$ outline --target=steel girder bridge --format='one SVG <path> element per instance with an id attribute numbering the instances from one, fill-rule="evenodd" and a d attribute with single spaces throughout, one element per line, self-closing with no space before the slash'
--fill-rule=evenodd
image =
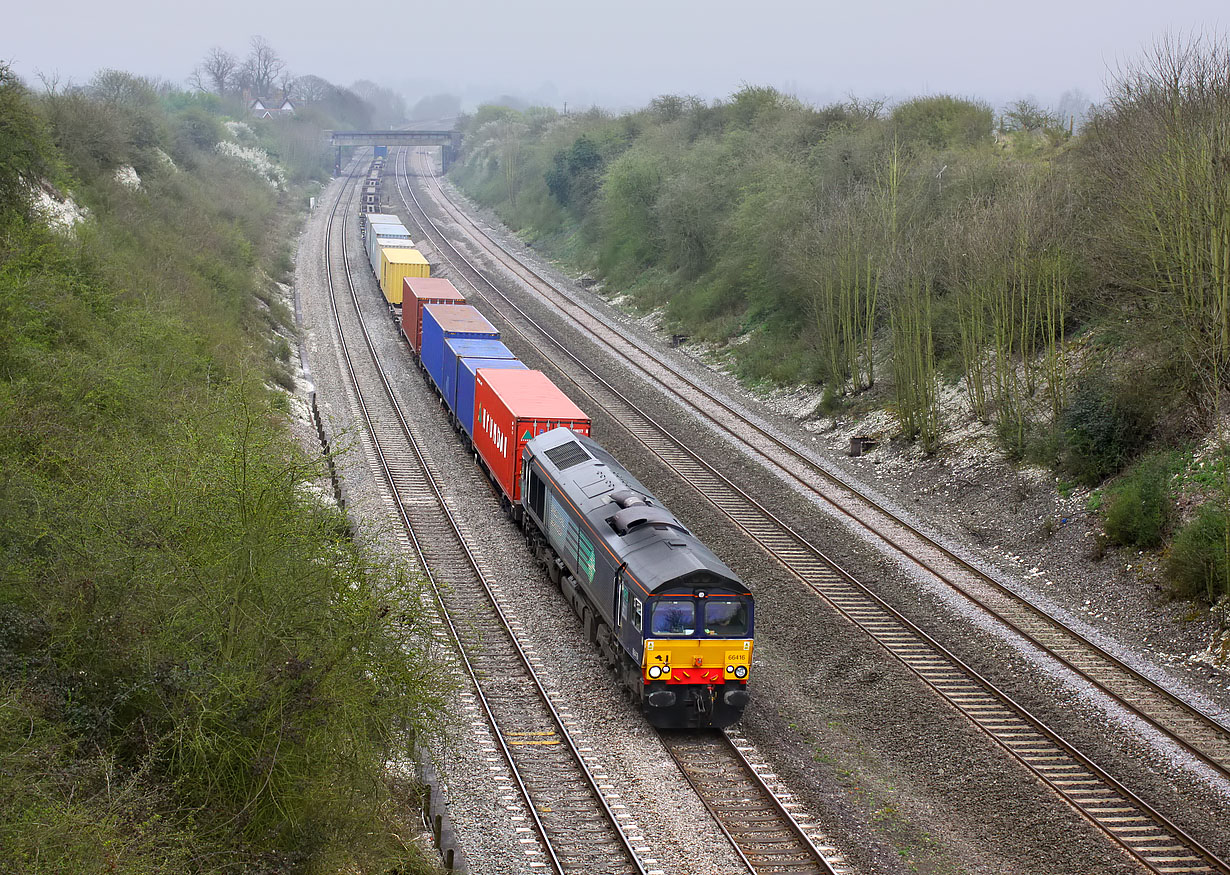
<path id="1" fill-rule="evenodd" d="M 451 130 L 439 131 L 411 130 L 385 130 L 383 131 L 330 131 L 330 145 L 337 149 L 335 167 L 335 173 L 339 173 L 342 166 L 342 149 L 348 147 L 374 147 L 377 154 L 387 154 L 388 147 L 440 146 L 442 150 L 442 161 L 444 169 L 448 168 L 460 147 L 461 141 L 461 132 Z"/>

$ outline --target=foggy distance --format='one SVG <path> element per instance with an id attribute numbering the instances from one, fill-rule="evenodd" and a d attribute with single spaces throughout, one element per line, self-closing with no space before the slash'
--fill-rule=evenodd
<path id="1" fill-rule="evenodd" d="M 1079 91 L 1099 101 L 1109 74 L 1164 33 L 1184 34 L 1224 24 L 1224 4 L 1203 0 L 1063 3 L 1052 0 L 1021 7 L 979 3 L 833 3 L 633 2 L 586 4 L 549 0 L 512 4 L 466 0 L 438 5 L 382 4 L 359 16 L 346 4 L 271 2 L 173 5 L 121 2 L 100 6 L 75 1 L 55 4 L 9 3 L 0 40 L 0 55 L 29 83 L 40 73 L 58 75 L 61 82 L 85 83 L 100 68 L 119 68 L 184 84 L 197 61 L 215 44 L 242 55 L 252 34 L 266 37 L 295 74 L 313 74 L 342 84 L 366 78 L 402 91 L 410 101 L 439 90 L 460 94 L 467 109 L 505 93 L 548 105 L 633 107 L 663 92 L 722 98 L 746 83 L 769 85 L 818 104 L 843 98 L 848 94 L 897 98 L 930 93 L 955 93 L 983 98 L 997 107 L 1027 94 L 1055 106 L 1065 92 Z"/>

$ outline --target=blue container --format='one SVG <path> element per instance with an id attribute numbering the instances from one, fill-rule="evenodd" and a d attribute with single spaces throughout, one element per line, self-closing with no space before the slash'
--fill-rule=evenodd
<path id="1" fill-rule="evenodd" d="M 473 306 L 450 304 L 428 304 L 423 306 L 422 331 L 422 342 L 420 352 L 420 362 L 443 396 L 445 367 L 445 340 L 456 338 L 499 339 L 499 332 Z"/>
<path id="2" fill-rule="evenodd" d="M 517 358 L 501 341 L 484 338 L 450 337 L 445 340 L 441 368 L 441 375 L 438 385 L 447 406 L 456 413 L 456 395 L 458 383 L 458 360 L 464 358 L 507 359 Z"/>
<path id="3" fill-rule="evenodd" d="M 458 364 L 458 373 L 456 394 L 455 415 L 467 434 L 473 439 L 473 426 L 475 410 L 475 388 L 478 369 L 529 369 L 524 363 L 516 359 L 460 358 Z"/>

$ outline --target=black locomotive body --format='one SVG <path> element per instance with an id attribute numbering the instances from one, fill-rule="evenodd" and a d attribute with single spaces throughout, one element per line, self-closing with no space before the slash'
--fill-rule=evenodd
<path id="1" fill-rule="evenodd" d="M 583 621 L 585 631 L 640 704 L 647 718 L 657 727 L 725 727 L 737 721 L 747 703 L 753 641 L 753 598 L 746 585 L 613 457 L 597 443 L 566 428 L 557 428 L 529 440 L 524 446 L 521 491 L 521 522 L 531 546 Z"/>

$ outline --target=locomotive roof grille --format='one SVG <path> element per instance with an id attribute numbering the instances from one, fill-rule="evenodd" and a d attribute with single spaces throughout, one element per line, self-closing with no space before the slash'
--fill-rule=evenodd
<path id="1" fill-rule="evenodd" d="M 576 441 L 571 441 L 546 450 L 545 454 L 559 470 L 566 470 L 592 458 Z"/>

